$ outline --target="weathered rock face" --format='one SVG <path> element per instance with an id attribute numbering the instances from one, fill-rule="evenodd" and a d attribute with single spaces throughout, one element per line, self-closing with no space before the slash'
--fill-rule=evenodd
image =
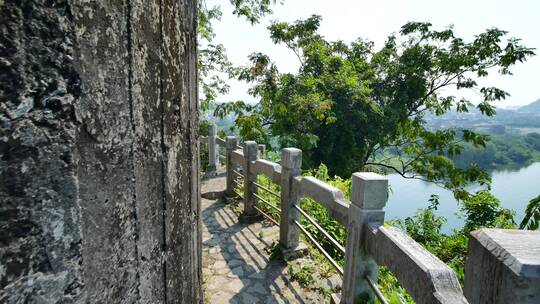
<path id="1" fill-rule="evenodd" d="M 199 219 L 196 72 L 195 0 L 166 0 L 92 1 L 0 0 L 0 148 L 0 303 L 59 303 L 112 302 L 119 303 L 200 302 L 200 228 Z"/>
<path id="2" fill-rule="evenodd" d="M 81 268 L 81 240 L 80 207 L 77 202 L 78 192 L 75 151 L 77 124 L 74 118 L 73 104 L 81 97 L 80 80 L 73 63 L 74 34 L 69 6 L 65 3 L 58 3 L 56 7 L 47 7 L 43 4 L 26 1 L 7 1 L 0 5 L 0 102 L 0 272 L 1 302 L 23 302 L 24 298 L 34 302 L 62 299 L 69 303 L 80 294 L 82 285 Z"/>

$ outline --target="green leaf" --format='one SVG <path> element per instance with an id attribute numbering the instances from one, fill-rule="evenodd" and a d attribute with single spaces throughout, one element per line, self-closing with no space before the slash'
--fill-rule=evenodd
<path id="1" fill-rule="evenodd" d="M 528 204 L 525 211 L 525 216 L 520 225 L 520 229 L 534 230 L 538 230 L 540 223 L 540 195 L 530 200 Z"/>

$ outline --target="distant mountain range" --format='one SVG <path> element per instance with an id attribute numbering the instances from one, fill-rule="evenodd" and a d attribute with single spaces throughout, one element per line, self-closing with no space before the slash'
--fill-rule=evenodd
<path id="1" fill-rule="evenodd" d="M 517 109 L 517 112 L 526 113 L 531 113 L 540 114 L 540 99 L 537 100 L 527 105 L 521 107 Z"/>
<path id="2" fill-rule="evenodd" d="M 496 115 L 489 117 L 483 114 L 475 107 L 471 107 L 467 113 L 459 113 L 454 110 L 448 112 L 443 115 L 439 116 L 431 114 L 425 117 L 429 129 L 433 130 L 437 130 L 455 127 L 463 128 L 467 128 L 475 130 L 486 130 L 491 133 L 502 134 L 508 131 L 511 132 L 517 131 L 524 134 L 532 132 L 540 133 L 540 99 L 525 106 L 511 109 L 509 108 L 496 108 Z"/>

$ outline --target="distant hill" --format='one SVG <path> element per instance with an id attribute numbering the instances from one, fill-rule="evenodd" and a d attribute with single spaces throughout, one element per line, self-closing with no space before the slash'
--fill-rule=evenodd
<path id="1" fill-rule="evenodd" d="M 519 108 L 518 111 L 518 112 L 527 113 L 536 113 L 540 114 L 540 99 L 536 100 L 536 101 L 524 106 Z"/>

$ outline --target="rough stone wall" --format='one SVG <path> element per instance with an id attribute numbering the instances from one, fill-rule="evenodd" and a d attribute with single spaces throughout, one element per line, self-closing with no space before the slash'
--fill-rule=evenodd
<path id="1" fill-rule="evenodd" d="M 80 207 L 77 201 L 79 183 L 76 176 L 77 166 L 74 152 L 78 124 L 75 120 L 73 105 L 80 98 L 81 92 L 80 78 L 74 68 L 72 16 L 67 3 L 58 2 L 55 7 L 48 7 L 43 4 L 30 1 L 4 1 L 0 5 L 0 206 L 0 302 L 21 302 L 25 299 L 36 302 L 62 298 L 69 304 L 81 291 L 81 240 Z"/>
<path id="2" fill-rule="evenodd" d="M 195 0 L 56 1 L 38 0 L 0 0 L 0 149 L 0 303 L 157 303 L 161 302 L 190 303 L 201 302 L 200 238 L 197 128 Z"/>

